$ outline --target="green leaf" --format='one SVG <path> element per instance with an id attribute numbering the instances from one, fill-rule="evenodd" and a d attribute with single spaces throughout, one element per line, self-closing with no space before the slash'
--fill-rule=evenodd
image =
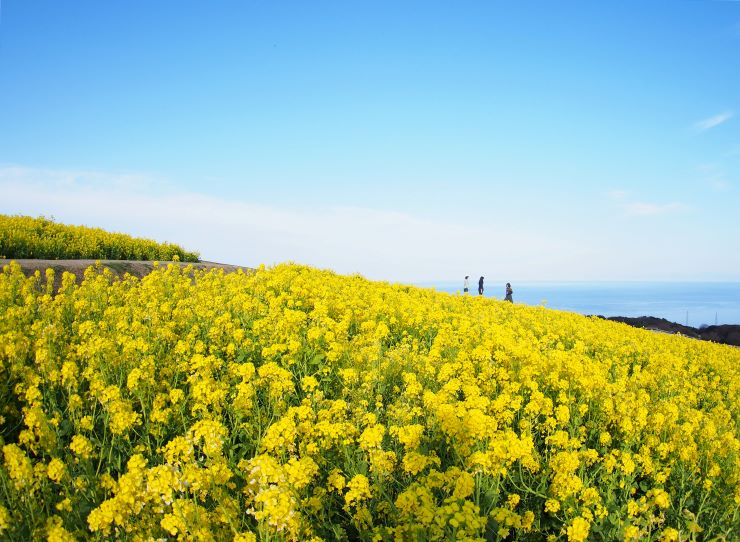
<path id="1" fill-rule="evenodd" d="M 322 353 L 318 353 L 313 356 L 313 357 L 310 362 L 311 365 L 317 366 L 321 365 L 325 358 L 324 354 Z"/>

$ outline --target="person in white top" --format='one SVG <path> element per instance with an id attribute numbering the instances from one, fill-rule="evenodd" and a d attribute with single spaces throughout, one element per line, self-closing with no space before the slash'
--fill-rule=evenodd
<path id="1" fill-rule="evenodd" d="M 464 291 L 466 294 L 469 290 L 469 276 L 465 276 L 464 283 Z"/>

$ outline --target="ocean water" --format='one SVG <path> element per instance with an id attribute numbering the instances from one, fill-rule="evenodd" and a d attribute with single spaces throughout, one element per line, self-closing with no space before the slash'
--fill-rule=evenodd
<path id="1" fill-rule="evenodd" d="M 550 308 L 590 315 L 639 317 L 637 316 L 653 316 L 693 327 L 718 324 L 740 324 L 740 282 L 530 282 L 512 283 L 514 302 L 532 305 L 543 305 Z M 423 287 L 432 287 L 439 291 L 454 293 L 462 290 L 462 281 L 417 284 Z M 503 299 L 505 285 L 486 281 L 484 296 Z M 472 294 L 477 296 L 477 279 L 470 281 Z"/>

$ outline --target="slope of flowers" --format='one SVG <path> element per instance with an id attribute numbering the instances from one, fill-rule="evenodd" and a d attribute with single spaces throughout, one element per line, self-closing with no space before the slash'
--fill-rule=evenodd
<path id="1" fill-rule="evenodd" d="M 238 541 L 317 540 L 410 541 L 439 540 L 740 540 L 740 368 L 740 349 L 658 334 L 566 313 L 377 282 L 288 264 L 247 275 L 159 268 L 143 279 L 114 280 L 105 270 L 89 268 L 81 285 L 67 275 L 58 294 L 51 295 L 51 276 L 25 278 L 16 264 L 0 273 L 0 536 L 12 540 L 231 540 Z"/>
<path id="2" fill-rule="evenodd" d="M 159 243 L 150 239 L 135 238 L 125 234 L 108 232 L 103 229 L 60 224 L 43 217 L 14 216 L 0 215 L 0 258 L 15 259 L 81 259 L 169 261 L 175 260 L 197 262 L 199 257 L 199 253 L 186 251 L 178 245 L 167 243 Z"/>

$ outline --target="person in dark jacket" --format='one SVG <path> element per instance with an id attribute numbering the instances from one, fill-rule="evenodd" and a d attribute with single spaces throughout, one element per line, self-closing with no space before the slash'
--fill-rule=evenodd
<path id="1" fill-rule="evenodd" d="M 513 297 L 512 299 L 513 291 L 513 290 L 510 283 L 506 283 L 506 288 L 505 301 L 509 301 L 509 302 L 513 303 Z"/>
<path id="2" fill-rule="evenodd" d="M 484 289 L 484 278 L 482 275 L 479 280 L 479 285 L 478 287 L 479 295 L 483 295 Z"/>

